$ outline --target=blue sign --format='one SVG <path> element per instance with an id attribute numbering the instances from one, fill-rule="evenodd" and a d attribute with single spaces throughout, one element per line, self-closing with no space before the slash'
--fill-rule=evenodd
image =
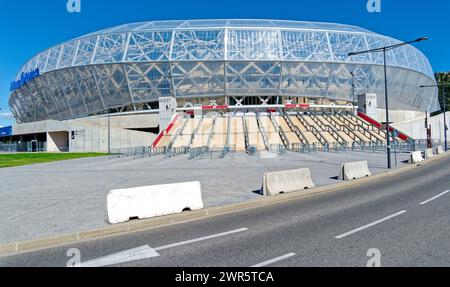
<path id="1" fill-rule="evenodd" d="M 4 127 L 0 128 L 0 137 L 11 136 L 12 134 L 12 126 L 6 126 L 8 127 Z"/>
<path id="2" fill-rule="evenodd" d="M 39 68 L 27 72 L 23 73 L 22 73 L 19 80 L 11 82 L 10 87 L 10 92 L 20 88 L 28 82 L 34 79 L 35 78 L 40 76 L 40 72 Z"/>

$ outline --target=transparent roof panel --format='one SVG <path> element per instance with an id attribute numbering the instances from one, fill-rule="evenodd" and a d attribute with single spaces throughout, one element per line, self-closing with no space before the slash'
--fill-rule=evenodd
<path id="1" fill-rule="evenodd" d="M 278 20 L 274 20 L 273 22 L 276 27 L 285 28 L 305 29 L 317 29 L 318 25 L 314 25 L 316 24 L 311 22 L 298 21 Z"/>
<path id="2" fill-rule="evenodd" d="M 331 23 L 299 21 L 260 19 L 204 19 L 202 20 L 176 20 L 141 22 L 120 25 L 92 33 L 63 44 L 64 50 L 53 51 L 61 46 L 55 46 L 40 53 L 25 64 L 16 76 L 17 80 L 22 72 L 30 70 L 30 67 L 39 67 L 42 72 L 46 72 L 65 67 L 114 62 L 127 59 L 166 61 L 174 60 L 171 55 L 166 55 L 172 48 L 183 55 L 187 51 L 194 51 L 207 56 L 210 51 L 217 50 L 225 56 L 223 39 L 217 42 L 215 37 L 204 36 L 215 32 L 228 36 L 228 44 L 227 49 L 241 55 L 235 59 L 248 60 L 246 56 L 255 53 L 262 54 L 277 51 L 275 57 L 269 56 L 270 60 L 284 60 L 283 56 L 278 55 L 278 51 L 284 51 L 284 57 L 294 57 L 290 60 L 312 59 L 319 61 L 324 58 L 329 60 L 345 61 L 344 57 L 350 51 L 364 49 L 361 45 L 364 36 L 369 48 L 373 48 L 390 43 L 390 38 L 355 26 Z M 424 55 L 416 52 L 416 47 L 407 46 L 393 53 L 388 53 L 388 61 L 393 65 L 419 71 L 432 77 L 432 69 Z M 375 55 L 370 55 L 371 59 L 362 61 L 362 63 L 380 64 L 381 60 Z M 172 35 L 183 35 L 182 44 L 177 46 L 177 42 L 171 43 Z M 256 36 L 260 31 L 270 35 L 286 35 L 283 41 L 279 41 L 279 36 Z M 330 38 L 330 48 L 327 44 L 327 34 Z M 234 50 L 229 46 L 233 43 L 237 45 Z M 75 43 L 72 48 L 65 49 L 71 43 Z M 224 34 L 224 28 L 228 28 L 228 33 Z M 101 60 L 103 56 L 107 58 L 106 62 Z M 117 44 L 116 37 L 121 37 Z M 310 55 L 303 55 L 308 50 Z M 335 55 L 329 59 L 327 55 Z M 224 58 L 231 57 L 228 53 Z M 131 33 L 130 38 L 125 34 Z M 104 55 L 99 59 L 98 54 Z M 229 35 L 236 35 L 235 39 Z M 270 43 L 264 44 L 267 39 Z M 181 51 L 176 50 L 179 46 Z"/>
<path id="3" fill-rule="evenodd" d="M 314 29 L 338 31 L 374 33 L 370 31 L 359 27 L 349 25 L 330 23 L 299 21 L 277 20 L 255 19 L 206 19 L 204 20 L 173 20 L 161 21 L 141 22 L 121 25 L 104 29 L 97 32 L 87 34 L 87 35 L 80 37 L 81 38 L 94 35 L 121 32 L 142 31 L 160 29 L 166 30 L 171 29 L 202 28 L 210 28 L 241 27 L 246 28 L 253 27 L 257 28 L 261 27 L 295 29 Z"/>
<path id="4" fill-rule="evenodd" d="M 272 20 L 260 20 L 256 19 L 252 20 L 240 19 L 230 19 L 228 22 L 228 26 L 232 26 L 252 27 L 274 27 L 274 24 Z"/>
<path id="5" fill-rule="evenodd" d="M 148 22 L 137 22 L 139 23 L 134 23 L 128 24 L 121 26 L 120 25 L 121 29 L 119 30 L 120 32 L 125 31 L 130 31 L 140 27 L 144 25 L 148 24 Z"/>
<path id="6" fill-rule="evenodd" d="M 188 20 L 178 27 L 176 28 L 187 28 L 206 27 L 223 27 L 227 26 L 227 24 L 228 20 L 216 20 L 212 19 L 210 20 Z"/>

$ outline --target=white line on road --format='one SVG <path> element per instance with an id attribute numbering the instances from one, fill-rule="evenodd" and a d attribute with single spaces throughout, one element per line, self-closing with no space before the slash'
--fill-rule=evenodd
<path id="1" fill-rule="evenodd" d="M 369 224 L 363 226 L 345 233 L 337 236 L 334 238 L 338 239 L 341 239 L 348 236 L 373 226 L 388 220 L 405 213 L 408 211 L 404 210 L 386 217 Z"/>
<path id="2" fill-rule="evenodd" d="M 420 205 L 424 205 L 444 195 L 450 192 L 450 190 L 446 190 L 448 191 L 445 191 L 427 200 L 420 203 Z"/>
<path id="3" fill-rule="evenodd" d="M 274 263 L 281 261 L 294 256 L 297 255 L 294 253 L 290 253 L 270 260 L 265 261 L 261 263 L 251 266 L 252 267 L 262 267 L 267 266 Z"/>
<path id="4" fill-rule="evenodd" d="M 91 260 L 78 264 L 77 267 L 100 267 L 113 265 L 135 261 L 137 261 L 154 257 L 158 257 L 160 256 L 154 249 L 147 245 L 140 247 L 120 252 L 99 258 Z"/>
<path id="5" fill-rule="evenodd" d="M 160 256 L 157 251 L 194 243 L 207 240 L 234 234 L 249 230 L 246 228 L 242 228 L 234 230 L 203 237 L 162 246 L 156 248 L 152 248 L 147 245 L 109 255 L 95 259 L 84 262 L 77 265 L 77 267 L 100 267 L 114 265 L 146 259 Z"/>
<path id="6" fill-rule="evenodd" d="M 238 233 L 249 230 L 247 229 L 249 228 L 240 228 L 242 229 L 238 229 L 226 232 L 216 234 L 199 238 L 180 242 L 162 246 L 156 248 L 154 249 L 158 251 L 167 249 L 180 246 L 194 243 L 207 240 L 225 236 Z"/>

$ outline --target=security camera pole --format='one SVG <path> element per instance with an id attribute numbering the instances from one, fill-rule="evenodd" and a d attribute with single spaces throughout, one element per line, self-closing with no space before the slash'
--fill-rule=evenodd
<path id="1" fill-rule="evenodd" d="M 387 139 L 386 137 L 387 145 L 387 163 L 388 169 L 391 169 L 391 149 L 390 130 L 389 109 L 388 96 L 387 73 L 386 52 L 393 49 L 413 43 L 428 40 L 428 37 L 422 37 L 415 40 L 401 43 L 395 45 L 385 46 L 380 48 L 372 49 L 364 51 L 352 52 L 348 54 L 348 58 L 349 57 L 361 54 L 370 53 L 376 53 L 381 52 L 383 53 L 384 69 L 385 98 L 386 122 L 386 133 Z"/>

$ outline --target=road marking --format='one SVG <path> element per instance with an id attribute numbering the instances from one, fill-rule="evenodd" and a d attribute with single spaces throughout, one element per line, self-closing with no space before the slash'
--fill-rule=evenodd
<path id="1" fill-rule="evenodd" d="M 164 250 L 167 249 L 184 245 L 190 244 L 207 240 L 225 236 L 238 233 L 249 230 L 247 229 L 249 228 L 240 228 L 242 229 L 238 229 L 226 232 L 216 234 L 195 239 L 180 242 L 162 246 L 155 248 L 156 251 Z"/>
<path id="2" fill-rule="evenodd" d="M 265 261 L 261 263 L 251 266 L 252 267 L 262 267 L 267 266 L 272 264 L 286 259 L 292 257 L 296 255 L 295 253 L 290 253 L 285 255 L 269 260 Z"/>
<path id="3" fill-rule="evenodd" d="M 140 247 L 120 252 L 106 256 L 84 262 L 77 265 L 77 267 L 101 267 L 113 265 L 135 261 L 137 261 L 154 257 L 158 257 L 160 256 L 154 249 L 147 245 Z"/>
<path id="4" fill-rule="evenodd" d="M 408 211 L 404 210 L 386 217 L 369 224 L 363 226 L 345 233 L 337 236 L 334 238 L 338 239 L 341 239 L 348 236 L 373 226 L 388 220 L 405 213 Z"/>
<path id="5" fill-rule="evenodd" d="M 160 255 L 157 251 L 163 250 L 171 248 L 194 243 L 238 233 L 249 230 L 246 228 L 242 228 L 234 230 L 194 239 L 171 244 L 162 246 L 156 248 L 152 248 L 147 245 L 132 249 L 116 253 L 95 259 L 84 262 L 77 265 L 77 267 L 100 267 L 114 265 L 156 257 L 159 257 Z"/>
<path id="6" fill-rule="evenodd" d="M 446 190 L 448 191 L 445 191 L 427 200 L 420 203 L 420 205 L 424 205 L 444 195 L 450 192 L 450 190 Z"/>

